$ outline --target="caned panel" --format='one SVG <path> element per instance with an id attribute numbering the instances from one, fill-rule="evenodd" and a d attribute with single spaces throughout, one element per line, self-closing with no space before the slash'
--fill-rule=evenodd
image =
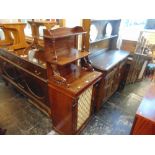
<path id="1" fill-rule="evenodd" d="M 88 118 L 90 116 L 91 104 L 92 94 L 93 86 L 90 87 L 79 96 L 78 104 L 78 108 L 77 123 L 77 130 L 79 129 Z"/>

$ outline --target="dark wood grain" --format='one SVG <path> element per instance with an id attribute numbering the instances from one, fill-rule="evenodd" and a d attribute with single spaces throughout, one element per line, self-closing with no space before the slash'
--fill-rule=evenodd
<path id="1" fill-rule="evenodd" d="M 101 53 L 95 57 L 94 57 L 91 59 L 90 59 L 92 63 L 93 67 L 102 71 L 107 71 L 114 67 L 117 64 L 121 61 L 125 59 L 129 56 L 129 52 L 121 50 L 112 50 L 108 51 L 105 51 Z"/>

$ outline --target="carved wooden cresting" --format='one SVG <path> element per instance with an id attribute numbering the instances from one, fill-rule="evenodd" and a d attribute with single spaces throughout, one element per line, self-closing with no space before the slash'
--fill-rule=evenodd
<path id="1" fill-rule="evenodd" d="M 53 30 L 44 30 L 45 57 L 48 65 L 47 65 L 49 84 L 49 94 L 50 98 L 52 115 L 52 119 L 53 125 L 55 130 L 62 134 L 75 134 L 81 131 L 84 126 L 85 126 L 91 115 L 93 110 L 93 106 L 95 86 L 100 79 L 102 74 L 100 72 L 94 71 L 88 59 L 89 52 L 85 50 L 85 46 L 82 46 L 78 51 L 78 36 L 81 35 L 83 40 L 86 33 L 82 27 L 77 27 L 73 28 L 61 28 Z"/>

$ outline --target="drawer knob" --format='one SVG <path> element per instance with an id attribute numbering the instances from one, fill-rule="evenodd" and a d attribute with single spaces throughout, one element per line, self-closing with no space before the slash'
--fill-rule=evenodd
<path id="1" fill-rule="evenodd" d="M 35 74 L 38 75 L 42 74 L 36 70 L 35 69 Z"/>

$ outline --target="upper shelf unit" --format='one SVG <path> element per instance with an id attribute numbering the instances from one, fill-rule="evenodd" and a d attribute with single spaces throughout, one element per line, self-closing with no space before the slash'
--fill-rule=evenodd
<path id="1" fill-rule="evenodd" d="M 85 30 L 86 32 L 87 30 L 86 41 L 86 50 L 90 51 L 96 51 L 96 48 L 101 49 L 99 48 L 106 49 L 110 49 L 108 50 L 116 49 L 116 47 L 119 31 L 120 24 L 121 20 L 119 19 L 102 20 L 90 19 L 84 19 L 83 22 L 83 26 Z M 95 50 L 92 49 L 95 48 Z"/>

